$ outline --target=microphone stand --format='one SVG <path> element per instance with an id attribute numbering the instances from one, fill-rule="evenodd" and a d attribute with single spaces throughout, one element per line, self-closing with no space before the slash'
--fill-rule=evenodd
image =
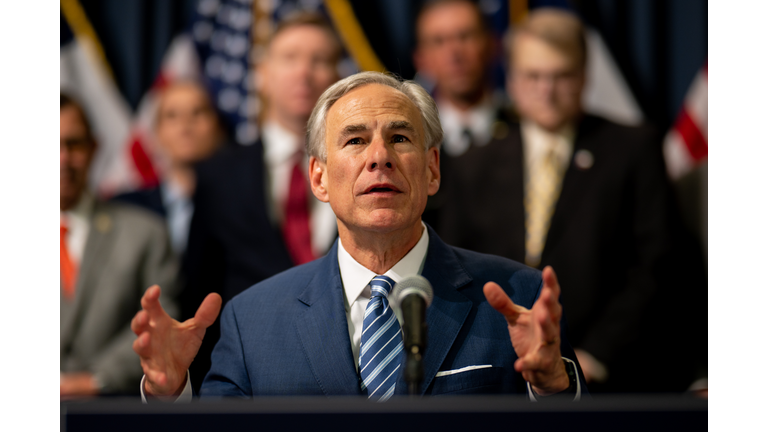
<path id="1" fill-rule="evenodd" d="M 401 306 L 404 324 L 403 328 L 404 342 L 404 348 L 406 352 L 406 357 L 404 375 L 408 387 L 409 395 L 414 396 L 420 394 L 419 390 L 424 377 L 423 362 L 422 363 L 423 352 L 426 347 L 427 335 L 427 327 L 425 318 L 426 306 L 424 299 L 417 295 L 405 296 Z M 420 323 L 411 327 L 410 323 Z"/>

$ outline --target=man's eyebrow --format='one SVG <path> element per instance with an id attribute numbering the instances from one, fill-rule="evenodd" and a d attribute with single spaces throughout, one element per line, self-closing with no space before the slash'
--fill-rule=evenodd
<path id="1" fill-rule="evenodd" d="M 353 125 L 348 125 L 343 128 L 340 136 L 343 138 L 344 137 L 355 134 L 361 132 L 367 131 L 368 127 L 364 124 L 351 124 Z"/>
<path id="2" fill-rule="evenodd" d="M 405 130 L 416 134 L 416 129 L 411 123 L 407 121 L 402 120 L 400 121 L 396 121 L 390 122 L 387 126 L 387 130 Z"/>

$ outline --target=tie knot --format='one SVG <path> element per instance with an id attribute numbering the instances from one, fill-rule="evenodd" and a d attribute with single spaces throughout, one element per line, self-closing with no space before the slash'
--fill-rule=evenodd
<path id="1" fill-rule="evenodd" d="M 380 296 L 386 298 L 391 291 L 395 284 L 395 283 L 392 279 L 384 275 L 380 275 L 373 278 L 370 283 L 372 290 L 372 298 L 376 296 Z"/>

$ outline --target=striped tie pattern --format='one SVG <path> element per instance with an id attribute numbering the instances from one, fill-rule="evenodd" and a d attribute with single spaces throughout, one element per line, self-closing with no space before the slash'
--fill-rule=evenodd
<path id="1" fill-rule="evenodd" d="M 369 398 L 381 401 L 385 401 L 393 395 L 400 367 L 402 362 L 403 344 L 401 327 L 391 308 L 387 298 L 394 285 L 394 281 L 386 276 L 375 276 L 370 283 L 371 289 L 371 298 L 366 309 L 363 324 L 359 362 L 361 380 L 361 389 L 367 392 Z"/>
<path id="2" fill-rule="evenodd" d="M 526 227 L 526 238 L 525 243 L 526 255 L 525 260 L 527 265 L 536 267 L 540 264 L 541 256 L 546 239 L 552 215 L 561 189 L 563 169 L 561 169 L 554 151 L 550 149 L 537 165 L 531 168 L 525 193 Z"/>

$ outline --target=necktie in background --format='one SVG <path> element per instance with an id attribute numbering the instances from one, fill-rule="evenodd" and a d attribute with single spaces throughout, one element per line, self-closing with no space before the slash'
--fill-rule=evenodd
<path id="1" fill-rule="evenodd" d="M 388 302 L 388 296 L 394 284 L 393 280 L 386 276 L 375 276 L 370 283 L 371 289 L 371 298 L 365 311 L 362 332 L 359 364 L 362 381 L 361 388 L 367 392 L 369 398 L 384 402 L 393 395 L 398 376 L 398 371 L 402 362 L 403 344 L 401 328 L 399 323 Z"/>
<path id="2" fill-rule="evenodd" d="M 289 252 L 294 263 L 298 265 L 311 261 L 315 258 L 311 246 L 311 241 L 309 213 L 309 205 L 307 189 L 307 182 L 302 172 L 303 170 L 302 159 L 299 154 L 296 158 L 296 163 L 292 170 L 288 196 L 285 209 L 285 220 L 283 226 L 283 237 Z"/>
<path id="3" fill-rule="evenodd" d="M 525 243 L 526 255 L 525 259 L 527 266 L 536 267 L 540 264 L 541 256 L 554 210 L 561 188 L 563 171 L 560 167 L 555 152 L 550 148 L 535 166 L 531 168 L 525 193 L 526 229 L 526 239 Z"/>
<path id="4" fill-rule="evenodd" d="M 66 239 L 68 231 L 66 224 L 62 221 L 60 228 L 60 273 L 64 296 L 69 299 L 74 298 L 77 273 L 77 268 L 68 251 Z"/>

